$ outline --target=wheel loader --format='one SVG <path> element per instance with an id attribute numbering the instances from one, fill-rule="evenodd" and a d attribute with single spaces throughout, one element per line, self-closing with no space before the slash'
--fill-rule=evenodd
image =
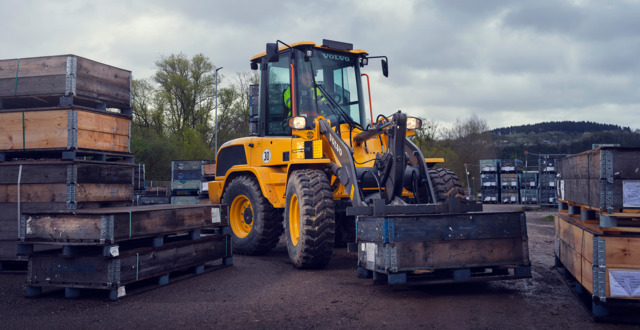
<path id="1" fill-rule="evenodd" d="M 249 136 L 225 142 L 216 154 L 215 180 L 208 183 L 210 201 L 228 205 L 234 253 L 253 255 L 266 254 L 276 246 L 284 231 L 290 261 L 298 268 L 323 268 L 329 263 L 334 247 L 346 244 L 358 252 L 358 275 L 390 283 L 468 281 L 531 277 L 524 212 L 482 213 L 482 205 L 467 199 L 456 175 L 448 169 L 432 166 L 442 159 L 426 158 L 410 138 L 421 126 L 421 120 L 399 111 L 374 118 L 369 93 L 369 76 L 361 71 L 372 61 L 380 60 L 383 75 L 388 77 L 388 60 L 386 56 L 372 56 L 348 43 L 326 40 L 319 44 L 306 41 L 288 44 L 278 40 L 250 59 L 251 69 L 260 72 L 260 84 L 251 87 Z"/>

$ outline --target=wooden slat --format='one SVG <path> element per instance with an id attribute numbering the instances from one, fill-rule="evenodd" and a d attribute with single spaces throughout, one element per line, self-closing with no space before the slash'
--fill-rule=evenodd
<path id="1" fill-rule="evenodd" d="M 516 238 L 502 238 L 498 239 L 474 239 L 431 242 L 401 242 L 393 245 L 396 247 L 398 270 L 418 268 L 438 269 L 498 265 L 508 265 L 521 264 L 524 259 L 521 239 Z"/>
<path id="2" fill-rule="evenodd" d="M 92 202 L 123 201 L 132 200 L 133 193 L 131 184 L 105 184 L 83 183 L 75 185 L 75 201 L 82 202 Z M 20 202 L 42 202 L 46 203 L 67 202 L 73 202 L 68 195 L 68 189 L 67 184 L 21 184 L 20 189 Z M 18 202 L 17 194 L 19 186 L 8 184 L 6 185 L 0 185 L 0 203 L 14 203 Z"/>
<path id="3" fill-rule="evenodd" d="M 80 160 L 67 161 L 59 160 L 35 160 L 33 161 L 13 161 L 0 163 L 0 185 L 5 184 L 13 184 L 17 183 L 20 170 L 20 166 L 22 166 L 22 171 L 20 180 L 21 184 L 29 184 L 36 183 L 40 184 L 55 183 L 128 183 L 132 182 L 133 174 L 133 164 L 129 163 L 117 162 L 86 161 Z M 69 181 L 68 174 L 69 170 L 77 172 L 76 178 Z"/>
<path id="4" fill-rule="evenodd" d="M 120 135 L 90 131 L 78 130 L 78 136 L 77 147 L 83 149 L 104 150 L 108 151 L 128 153 L 130 151 L 129 146 L 129 137 L 125 135 Z"/>
<path id="5" fill-rule="evenodd" d="M 129 129 L 130 125 L 130 120 L 127 118 L 115 117 L 111 115 L 101 114 L 88 112 L 78 111 L 78 129 L 81 130 L 115 134 L 126 136 L 130 135 Z"/>
<path id="6" fill-rule="evenodd" d="M 0 79 L 15 79 L 17 75 L 19 78 L 58 75 L 65 75 L 67 68 L 67 55 L 59 55 L 57 56 L 52 56 L 28 58 L 14 59 L 0 60 Z"/>

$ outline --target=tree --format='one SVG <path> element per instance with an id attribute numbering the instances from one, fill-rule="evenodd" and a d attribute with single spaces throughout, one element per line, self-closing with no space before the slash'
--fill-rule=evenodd
<path id="1" fill-rule="evenodd" d="M 167 117 L 167 128 L 172 132 L 185 132 L 184 128 L 190 128 L 199 132 L 203 138 L 212 129 L 211 114 L 214 105 L 216 77 L 214 65 L 202 54 L 195 55 L 190 61 L 184 54 L 165 56 L 155 63 L 157 70 L 153 80 L 159 84 L 159 95 L 166 104 L 165 113 Z"/>
<path id="2" fill-rule="evenodd" d="M 458 157 L 451 160 L 445 159 L 445 166 L 450 168 L 458 175 L 462 182 L 466 182 L 466 173 L 465 164 L 478 165 L 480 159 L 487 158 L 495 158 L 497 153 L 497 149 L 494 141 L 492 132 L 490 131 L 486 120 L 479 118 L 475 113 L 472 117 L 464 121 L 457 120 L 453 127 L 449 129 L 443 130 L 443 146 L 449 149 Z"/>

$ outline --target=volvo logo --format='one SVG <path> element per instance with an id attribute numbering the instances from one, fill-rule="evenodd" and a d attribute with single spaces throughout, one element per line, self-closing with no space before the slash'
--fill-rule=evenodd
<path id="1" fill-rule="evenodd" d="M 323 54 L 324 59 L 328 59 L 340 61 L 350 62 L 350 58 L 346 56 L 341 55 L 329 54 Z"/>
<path id="2" fill-rule="evenodd" d="M 330 142 L 336 151 L 338 152 L 339 156 L 342 156 L 343 152 L 341 147 L 340 146 L 338 142 L 333 136 L 334 135 L 329 135 L 329 138 Z"/>

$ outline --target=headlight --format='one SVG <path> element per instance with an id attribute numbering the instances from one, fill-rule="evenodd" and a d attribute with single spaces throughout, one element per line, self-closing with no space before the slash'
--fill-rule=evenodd
<path id="1" fill-rule="evenodd" d="M 293 117 L 289 118 L 289 123 L 288 121 L 289 127 L 291 127 L 293 129 L 297 129 L 301 130 L 306 128 L 306 117 L 298 116 Z"/>
<path id="2" fill-rule="evenodd" d="M 407 129 L 409 130 L 413 130 L 420 129 L 422 125 L 422 121 L 418 118 L 412 117 L 407 117 Z"/>

